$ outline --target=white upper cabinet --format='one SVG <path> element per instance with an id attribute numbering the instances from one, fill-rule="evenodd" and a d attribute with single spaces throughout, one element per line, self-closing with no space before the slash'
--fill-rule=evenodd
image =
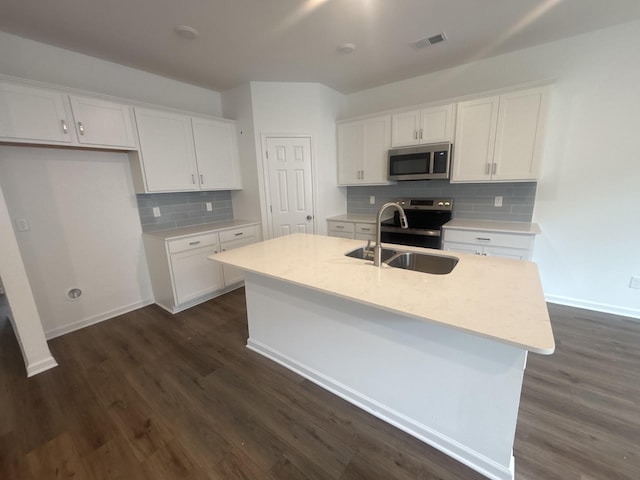
<path id="1" fill-rule="evenodd" d="M 234 122 L 193 117 L 192 122 L 193 136 L 197 163 L 199 187 L 203 190 L 228 190 L 241 188 L 236 130 L 236 126 Z"/>
<path id="2" fill-rule="evenodd" d="M 234 121 L 195 117 L 171 112 L 135 107 L 135 119 L 138 131 L 139 145 L 138 159 L 132 156 L 132 169 L 136 191 L 145 193 L 208 190 L 229 190 L 241 188 L 241 182 L 237 147 L 236 126 Z"/>
<path id="3" fill-rule="evenodd" d="M 196 180 L 197 173 L 196 162 L 192 133 L 190 117 L 170 112 L 135 107 L 135 117 L 138 133 L 140 149 L 139 153 L 144 181 L 144 192 L 194 191 L 200 189 Z M 136 185 L 138 191 L 140 186 Z"/>
<path id="4" fill-rule="evenodd" d="M 337 129 L 338 157 L 338 185 L 372 185 L 389 184 L 388 177 L 388 151 L 390 147 L 391 131 L 391 117 L 387 115 L 378 117 L 339 124 Z"/>
<path id="5" fill-rule="evenodd" d="M 451 142 L 453 139 L 453 132 L 455 112 L 454 104 L 445 105 L 400 113 L 392 115 L 392 139 L 391 146 L 396 147 L 409 146 L 423 144 L 443 142 Z"/>
<path id="6" fill-rule="evenodd" d="M 134 131 L 132 119 L 131 107 L 121 104 L 90 97 L 70 95 L 69 99 L 71 104 L 78 141 L 81 145 L 104 146 L 131 150 L 136 148 Z"/>
<path id="7" fill-rule="evenodd" d="M 490 182 L 513 181 L 532 181 L 537 179 L 544 138 L 548 87 L 541 87 L 507 94 L 458 103 L 454 150 L 452 182 Z"/>
<path id="8" fill-rule="evenodd" d="M 0 140 L 12 142 L 70 144 L 73 140 L 70 130 L 71 126 L 64 104 L 64 95 L 56 91 L 8 83 L 0 83 Z"/>

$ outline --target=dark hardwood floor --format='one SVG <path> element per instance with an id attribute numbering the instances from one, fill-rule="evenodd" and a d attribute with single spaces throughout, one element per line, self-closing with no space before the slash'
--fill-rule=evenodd
<path id="1" fill-rule="evenodd" d="M 245 348 L 247 333 L 243 290 L 238 290 L 172 317 L 154 305 L 50 341 L 50 348 L 61 366 L 27 380 L 19 349 L 8 322 L 0 322 L 0 479 L 249 479 L 253 480 L 320 479 L 479 479 L 484 478 L 448 457 Z M 515 445 L 517 480 L 547 480 L 640 479 L 640 323 L 565 307 L 550 306 L 558 350 L 551 356 L 529 355 Z"/>

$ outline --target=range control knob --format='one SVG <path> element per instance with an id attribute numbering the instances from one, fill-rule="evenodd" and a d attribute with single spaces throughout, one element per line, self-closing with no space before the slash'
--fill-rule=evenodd
<path id="1" fill-rule="evenodd" d="M 439 206 L 444 206 L 444 203 L 443 202 L 439 202 L 438 205 Z"/>
<path id="2" fill-rule="evenodd" d="M 450 206 L 450 202 L 445 202 L 444 205 L 446 206 Z"/>

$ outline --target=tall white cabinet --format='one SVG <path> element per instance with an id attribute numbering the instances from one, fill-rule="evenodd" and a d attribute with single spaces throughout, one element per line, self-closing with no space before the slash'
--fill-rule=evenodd
<path id="1" fill-rule="evenodd" d="M 338 159 L 338 185 L 383 185 L 391 183 L 388 179 L 388 153 L 391 143 L 391 115 L 377 117 L 337 124 Z"/>
<path id="2" fill-rule="evenodd" d="M 537 179 L 543 147 L 548 91 L 547 86 L 458 103 L 457 110 L 453 166 L 451 183 L 473 182 L 532 181 Z"/>
<path id="3" fill-rule="evenodd" d="M 229 190 L 241 188 L 235 122 L 227 120 L 195 117 L 167 111 L 135 107 L 135 115 L 140 147 L 138 154 L 139 165 L 134 170 L 134 184 L 137 191 L 143 193 L 209 190 Z"/>

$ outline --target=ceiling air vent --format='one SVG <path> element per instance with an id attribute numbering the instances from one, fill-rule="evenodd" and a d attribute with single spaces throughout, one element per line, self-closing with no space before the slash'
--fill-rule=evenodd
<path id="1" fill-rule="evenodd" d="M 444 33 L 441 33 L 430 37 L 426 37 L 413 42 L 411 44 L 414 48 L 419 49 L 424 48 L 429 46 L 446 40 L 446 37 Z"/>

